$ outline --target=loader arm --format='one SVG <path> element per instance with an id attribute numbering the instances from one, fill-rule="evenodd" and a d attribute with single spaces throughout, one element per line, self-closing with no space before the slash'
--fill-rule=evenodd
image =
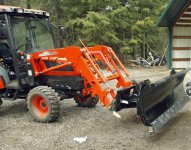
<path id="1" fill-rule="evenodd" d="M 97 45 L 97 46 L 84 48 L 72 47 L 68 47 L 60 49 L 44 51 L 32 54 L 30 56 L 28 60 L 32 65 L 35 70 L 35 76 L 55 74 L 55 75 L 60 74 L 66 75 L 70 73 L 73 74 L 79 74 L 84 80 L 86 82 L 90 84 L 92 88 L 84 86 L 86 87 L 83 91 L 85 96 L 90 92 L 93 97 L 98 96 L 100 100 L 101 104 L 105 105 L 106 107 L 110 106 L 112 101 L 116 98 L 116 91 L 109 86 L 108 82 L 114 80 L 118 81 L 116 85 L 117 88 L 121 87 L 125 88 L 130 87 L 133 83 L 127 71 L 110 47 Z M 104 74 L 102 68 L 101 70 L 97 62 L 97 61 L 101 61 L 107 67 L 109 75 L 107 76 Z M 45 61 L 53 61 L 59 63 L 58 65 L 50 68 L 46 68 Z M 73 67 L 74 71 L 69 71 L 61 72 L 57 70 L 64 67 L 68 65 Z"/>

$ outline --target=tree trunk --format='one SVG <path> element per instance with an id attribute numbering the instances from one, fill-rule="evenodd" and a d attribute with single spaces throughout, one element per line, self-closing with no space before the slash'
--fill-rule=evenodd
<path id="1" fill-rule="evenodd" d="M 28 0 L 26 1 L 27 9 L 29 9 L 31 8 L 31 0 Z"/>
<path id="2" fill-rule="evenodd" d="M 147 41 L 148 33 L 146 31 L 145 36 L 145 59 L 149 58 L 148 57 L 148 54 L 147 56 L 148 52 L 148 42 Z"/>
<path id="3" fill-rule="evenodd" d="M 56 17 L 57 25 L 61 25 L 60 22 L 61 16 L 61 12 L 62 12 L 60 7 L 61 5 L 60 4 L 60 0 L 56 0 L 54 1 L 55 5 L 55 11 Z M 63 38 L 61 36 L 59 39 L 60 43 L 60 47 L 64 47 L 65 44 L 63 43 L 65 42 Z"/>
<path id="4" fill-rule="evenodd" d="M 55 9 L 56 13 L 55 11 L 56 15 L 57 24 L 60 25 L 60 21 L 61 15 L 60 17 L 61 12 L 60 7 L 60 1 L 59 0 L 55 0 Z"/>
<path id="5" fill-rule="evenodd" d="M 137 59 L 135 57 L 135 48 L 133 44 L 133 50 L 132 55 L 133 59 Z"/>
<path id="6" fill-rule="evenodd" d="M 0 5 L 4 5 L 6 0 L 0 0 Z"/>
<path id="7" fill-rule="evenodd" d="M 142 56 L 145 60 L 146 58 L 146 53 L 145 55 L 146 49 L 146 45 L 145 34 L 144 32 L 143 45 L 143 56 Z"/>

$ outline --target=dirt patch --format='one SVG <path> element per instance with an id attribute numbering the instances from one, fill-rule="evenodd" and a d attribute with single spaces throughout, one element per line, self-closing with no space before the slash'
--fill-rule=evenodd
<path id="1" fill-rule="evenodd" d="M 61 102 L 61 113 L 58 122 L 49 124 L 45 124 L 34 122 L 32 117 L 29 114 L 27 109 L 25 100 L 12 101 L 4 101 L 4 103 L 0 109 L 0 149 L 9 149 L 7 150 L 16 149 L 63 149 L 69 149 L 106 150 L 125 150 L 129 149 L 146 150 L 150 149 L 157 150 L 165 149 L 166 150 L 172 150 L 191 149 L 191 144 L 190 140 L 191 134 L 191 111 L 189 108 L 191 107 L 191 103 L 187 104 L 181 112 L 176 117 L 172 119 L 170 123 L 162 129 L 159 133 L 155 133 L 151 135 L 148 132 L 148 127 L 143 126 L 141 122 L 137 124 L 136 113 L 136 109 L 130 109 L 119 112 L 123 119 L 117 119 L 107 110 L 103 107 L 99 105 L 97 107 L 89 109 L 76 107 L 76 105 L 73 100 L 66 100 Z M 133 68 L 127 69 L 133 78 L 139 81 L 148 78 L 155 81 L 168 75 L 169 71 L 164 67 L 147 69 L 141 68 Z M 75 137 L 82 137 L 88 136 L 86 143 L 79 144 L 72 139 Z"/>

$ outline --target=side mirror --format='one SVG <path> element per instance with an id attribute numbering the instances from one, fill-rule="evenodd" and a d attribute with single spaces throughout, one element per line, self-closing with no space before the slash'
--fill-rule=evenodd
<path id="1" fill-rule="evenodd" d="M 60 32 L 60 36 L 61 34 L 62 39 L 65 39 L 66 35 L 66 31 L 65 27 L 61 26 L 59 26 Z"/>
<path id="2" fill-rule="evenodd" d="M 0 39 L 7 39 L 8 37 L 8 31 L 6 23 L 2 21 L 0 21 Z"/>

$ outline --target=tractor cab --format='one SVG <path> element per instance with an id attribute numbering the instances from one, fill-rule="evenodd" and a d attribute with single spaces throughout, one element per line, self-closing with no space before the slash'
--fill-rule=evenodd
<path id="1" fill-rule="evenodd" d="M 23 54 L 30 54 L 44 50 L 51 49 L 55 49 L 55 44 L 51 27 L 49 20 L 49 13 L 39 10 L 28 9 L 24 9 L 20 7 L 8 6 L 0 6 L 0 76 L 3 76 L 4 79 L 8 89 L 21 89 L 21 87 L 28 85 L 27 72 L 27 67 L 30 68 L 24 60 Z"/>

